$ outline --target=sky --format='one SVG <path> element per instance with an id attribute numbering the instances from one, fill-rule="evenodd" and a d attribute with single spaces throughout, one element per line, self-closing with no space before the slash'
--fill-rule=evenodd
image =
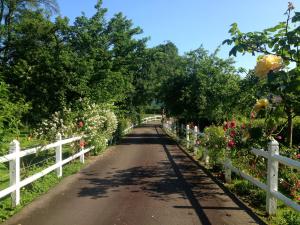
<path id="1" fill-rule="evenodd" d="M 127 18 L 132 20 L 134 26 L 140 26 L 143 30 L 142 37 L 149 37 L 148 46 L 151 47 L 170 41 L 174 43 L 178 48 L 181 55 L 191 50 L 195 50 L 202 45 L 206 49 L 212 52 L 220 45 L 224 39 L 230 38 L 228 31 L 232 23 L 236 22 L 242 32 L 259 31 L 272 26 L 286 19 L 285 12 L 288 4 L 288 0 L 103 0 L 103 7 L 109 9 L 106 16 L 108 20 L 118 12 L 122 12 Z M 84 12 L 86 16 L 91 17 L 95 12 L 94 6 L 98 0 L 57 0 L 60 7 L 60 14 L 69 18 L 72 23 L 77 16 L 79 16 Z M 235 59 L 237 67 L 243 67 L 247 69 L 253 69 L 256 63 L 256 58 L 248 54 L 244 55 L 239 54 Z M 219 54 L 220 57 L 227 59 L 230 47 L 222 44 Z M 300 0 L 291 0 L 298 12 L 298 5 L 300 9 Z"/>

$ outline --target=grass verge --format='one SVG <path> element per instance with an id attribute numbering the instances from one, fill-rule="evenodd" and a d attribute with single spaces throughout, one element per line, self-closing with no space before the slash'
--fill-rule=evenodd
<path id="1" fill-rule="evenodd" d="M 52 172 L 32 183 L 21 189 L 21 203 L 18 207 L 14 208 L 11 205 L 11 201 L 10 196 L 4 197 L 6 198 L 1 199 L 0 204 L 0 222 L 3 222 L 21 210 L 25 206 L 32 202 L 36 198 L 46 193 L 52 188 L 58 184 L 63 178 L 69 176 L 76 173 L 86 165 L 89 161 L 89 160 L 84 164 L 82 164 L 77 160 L 71 162 L 63 167 L 63 176 L 62 178 L 58 178 L 55 171 Z"/>

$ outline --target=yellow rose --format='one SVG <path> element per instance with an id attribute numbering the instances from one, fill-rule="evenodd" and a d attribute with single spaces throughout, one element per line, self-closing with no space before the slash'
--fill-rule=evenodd
<path id="1" fill-rule="evenodd" d="M 267 74 L 272 70 L 273 71 L 277 71 L 283 67 L 283 61 L 281 57 L 280 56 L 270 55 L 266 55 L 258 59 L 255 69 L 255 74 L 260 78 L 266 78 Z"/>
<path id="2" fill-rule="evenodd" d="M 261 99 L 257 100 L 255 105 L 253 109 L 256 113 L 257 112 L 261 110 L 262 108 L 266 108 L 269 104 L 269 103 L 268 99 Z"/>

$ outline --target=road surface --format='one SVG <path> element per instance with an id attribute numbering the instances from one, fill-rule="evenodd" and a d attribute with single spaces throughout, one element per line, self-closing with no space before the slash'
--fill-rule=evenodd
<path id="1" fill-rule="evenodd" d="M 3 224 L 8 225 L 144 225 L 191 225 L 206 224 L 227 225 L 263 224 L 251 212 L 235 199 L 230 197 L 214 181 L 210 176 L 206 174 L 198 164 L 194 162 L 167 136 L 163 132 L 158 124 L 150 124 L 134 129 L 132 133 L 125 137 L 120 144 L 111 148 L 91 164 L 77 174 L 65 179 L 48 193 L 27 206 L 19 213 Z"/>

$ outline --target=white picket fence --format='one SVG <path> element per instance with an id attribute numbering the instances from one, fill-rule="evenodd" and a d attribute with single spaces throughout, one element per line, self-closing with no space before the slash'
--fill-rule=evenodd
<path id="1" fill-rule="evenodd" d="M 226 182 L 231 183 L 231 176 L 232 172 L 242 177 L 258 187 L 266 191 L 266 210 L 270 216 L 276 214 L 277 208 L 277 199 L 281 200 L 286 205 L 300 212 L 300 205 L 296 202 L 287 197 L 278 191 L 278 177 L 279 163 L 283 164 L 290 167 L 294 168 L 300 171 L 300 162 L 280 155 L 279 152 L 279 143 L 275 140 L 273 140 L 268 143 L 268 147 L 267 151 L 262 149 L 258 149 L 252 148 L 251 151 L 255 155 L 264 157 L 268 160 L 267 169 L 267 184 L 262 183 L 257 179 L 245 173 L 232 165 L 230 159 L 226 159 L 224 163 L 225 173 L 225 178 Z M 189 124 L 184 127 L 180 127 L 186 134 L 185 140 L 187 144 L 187 149 L 196 145 L 195 141 L 198 136 L 204 135 L 203 133 L 199 132 L 197 127 L 195 126 L 193 130 L 189 128 Z M 170 122 L 163 123 L 163 127 L 174 135 L 176 135 L 176 127 Z M 203 159 L 206 165 L 209 163 L 209 158 L 207 149 L 205 149 Z M 190 134 L 195 137 L 192 143 L 190 139 Z"/>
<path id="2" fill-rule="evenodd" d="M 79 136 L 66 139 L 62 140 L 62 135 L 58 133 L 56 142 L 43 146 L 22 150 L 21 151 L 20 142 L 16 140 L 12 141 L 10 145 L 9 154 L 0 157 L 0 163 L 9 162 L 9 176 L 10 180 L 9 187 L 3 190 L 0 190 L 0 199 L 10 194 L 11 194 L 12 206 L 15 207 L 20 204 L 21 197 L 20 192 L 21 188 L 35 181 L 53 171 L 56 169 L 57 177 L 61 177 L 63 172 L 63 166 L 73 160 L 79 157 L 81 163 L 84 163 L 84 154 L 85 154 L 95 148 L 93 147 L 86 148 L 82 147 L 79 152 L 65 159 L 63 159 L 62 155 L 63 145 L 69 144 L 75 142 L 80 141 L 83 137 Z M 49 150 L 55 148 L 55 164 L 33 175 L 22 180 L 20 175 L 21 167 L 20 162 L 23 157 L 38 153 L 39 152 Z M 153 116 L 142 119 L 142 123 L 147 123 L 151 121 L 161 120 L 161 116 Z M 133 125 L 123 131 L 123 133 L 127 133 L 133 128 L 138 125 Z"/>

